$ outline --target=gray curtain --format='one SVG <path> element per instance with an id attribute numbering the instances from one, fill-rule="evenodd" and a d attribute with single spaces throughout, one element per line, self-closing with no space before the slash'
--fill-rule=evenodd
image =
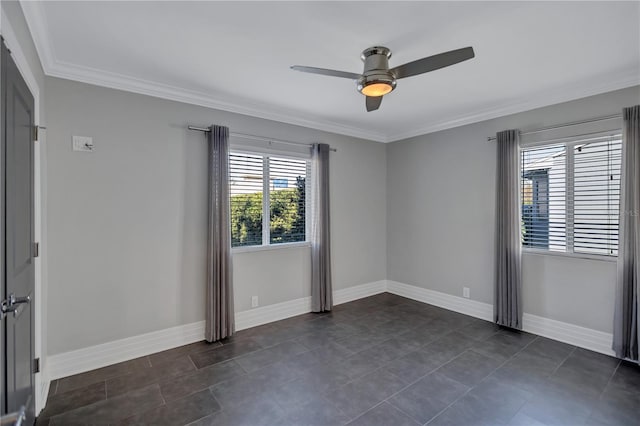
<path id="1" fill-rule="evenodd" d="M 517 329 L 522 329 L 522 293 L 521 270 L 521 239 L 520 202 L 519 135 L 519 130 L 508 130 L 497 133 L 497 206 L 496 241 L 496 276 L 494 314 L 494 319 L 497 324 Z"/>
<path id="2" fill-rule="evenodd" d="M 229 128 L 222 126 L 212 125 L 208 134 L 208 224 L 207 257 L 206 310 L 205 339 L 210 342 L 218 341 L 232 335 L 234 331 L 234 318 L 232 280 L 229 191 L 229 159 L 228 146 Z"/>
<path id="3" fill-rule="evenodd" d="M 329 159 L 330 149 L 328 144 L 314 144 L 312 148 L 311 208 L 312 212 L 311 229 L 311 284 L 312 312 L 318 312 L 330 311 L 332 307 L 331 258 L 330 239 Z"/>
<path id="4" fill-rule="evenodd" d="M 639 322 L 640 293 L 639 288 L 640 264 L 638 258 L 640 254 L 640 123 L 640 105 L 623 109 L 623 159 L 619 223 L 619 245 L 617 267 L 616 294 L 616 302 L 614 318 L 614 325 L 613 348 L 618 358 L 628 358 L 638 362 L 640 334 Z"/>

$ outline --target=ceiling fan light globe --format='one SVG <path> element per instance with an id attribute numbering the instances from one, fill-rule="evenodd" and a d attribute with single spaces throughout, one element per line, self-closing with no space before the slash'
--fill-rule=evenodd
<path id="1" fill-rule="evenodd" d="M 394 90 L 396 86 L 396 81 L 393 75 L 384 70 L 375 70 L 372 72 L 365 73 L 357 82 L 357 90 L 366 96 L 377 97 L 385 95 Z"/>
<path id="2" fill-rule="evenodd" d="M 365 86 L 361 89 L 361 93 L 366 96 L 377 97 L 385 95 L 389 93 L 393 90 L 393 86 L 386 82 L 374 82 Z"/>

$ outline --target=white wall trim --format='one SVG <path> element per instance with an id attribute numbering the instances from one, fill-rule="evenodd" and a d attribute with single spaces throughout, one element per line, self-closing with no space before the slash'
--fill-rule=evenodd
<path id="1" fill-rule="evenodd" d="M 380 142 L 386 142 L 386 137 L 367 128 L 360 128 L 335 122 L 315 119 L 303 113 L 267 105 L 257 104 L 248 99 L 224 99 L 223 95 L 198 91 L 169 85 L 149 80 L 59 61 L 48 64 L 46 75 L 114 89 L 210 108 L 314 129 Z"/>
<path id="2" fill-rule="evenodd" d="M 387 291 L 390 293 L 454 311 L 485 320 L 491 321 L 493 317 L 493 309 L 492 305 L 488 304 L 427 289 L 394 281 L 387 280 Z"/>
<path id="3" fill-rule="evenodd" d="M 612 345 L 612 334 L 599 331 L 564 322 L 538 316 L 532 314 L 524 313 L 523 318 L 523 330 L 535 334 L 607 355 L 614 356 Z M 387 284 L 387 291 L 394 294 L 478 318 L 489 321 L 493 321 L 493 305 L 427 289 L 420 287 L 401 283 L 389 280 Z"/>
<path id="4" fill-rule="evenodd" d="M 236 313 L 235 317 L 236 323 L 236 329 L 238 331 L 272 322 L 307 313 L 311 311 L 311 297 L 305 297 L 297 299 L 248 310 Z"/>
<path id="5" fill-rule="evenodd" d="M 22 8 L 44 70 L 46 75 L 149 96 L 251 116 L 365 139 L 381 142 L 385 142 L 384 136 L 364 128 L 350 126 L 335 122 L 319 120 L 295 111 L 277 108 L 271 105 L 257 105 L 247 99 L 226 99 L 218 93 L 205 93 L 185 88 L 168 85 L 153 81 L 66 62 L 57 59 L 51 40 L 48 34 L 46 18 L 42 10 L 43 6 L 40 2 L 26 1 L 21 1 Z"/>
<path id="6" fill-rule="evenodd" d="M 48 376 L 50 380 L 61 378 L 158 352 L 183 345 L 200 341 L 204 339 L 204 320 L 194 323 L 188 324 L 109 342 L 48 357 Z M 236 330 L 241 330 L 303 314 L 311 311 L 311 297 L 305 297 L 297 299 L 240 312 L 236 313 Z M 334 292 L 334 301 L 336 305 L 361 298 L 384 292 L 386 288 L 386 281 L 379 281 L 345 288 Z"/>
<path id="7" fill-rule="evenodd" d="M 387 280 L 381 280 L 379 281 L 353 286 L 334 291 L 333 298 L 334 305 L 338 305 L 363 298 L 382 293 L 387 291 Z"/>
<path id="8" fill-rule="evenodd" d="M 184 88 L 171 86 L 156 82 L 65 62 L 57 59 L 51 40 L 48 36 L 47 23 L 40 2 L 21 1 L 23 11 L 36 46 L 45 74 L 52 76 L 135 93 L 262 118 L 305 127 L 386 143 L 504 116 L 633 86 L 640 84 L 640 77 L 634 67 L 615 75 L 606 75 L 598 79 L 539 93 L 523 102 L 518 101 L 503 105 L 494 105 L 457 117 L 449 117 L 427 123 L 397 134 L 387 134 L 380 132 L 373 132 L 370 128 L 351 126 L 332 121 L 319 120 L 301 112 L 284 109 L 276 109 L 270 105 L 258 105 L 247 99 L 223 99 L 219 94 L 198 92 Z"/>
<path id="9" fill-rule="evenodd" d="M 519 113 L 583 98 L 635 86 L 640 85 L 640 77 L 637 72 L 637 68 L 632 67 L 622 72 L 592 81 L 586 84 L 574 85 L 568 85 L 549 91 L 539 93 L 535 96 L 529 97 L 525 100 L 490 107 L 457 117 L 431 122 L 417 128 L 409 129 L 404 132 L 387 136 L 386 142 L 392 142 L 436 132 Z"/>
<path id="10" fill-rule="evenodd" d="M 136 358 L 183 345 L 203 340 L 205 324 L 203 320 L 193 323 L 179 326 L 113 341 L 48 357 L 49 373 L 49 378 L 53 380 Z"/>
<path id="11" fill-rule="evenodd" d="M 311 311 L 311 297 L 302 298 L 270 305 L 236 313 L 236 329 L 241 330 L 303 314 Z M 381 293 L 386 291 L 386 280 L 358 285 L 334 291 L 333 293 L 334 305 L 340 304 Z"/>
<path id="12" fill-rule="evenodd" d="M 47 23 L 42 12 L 42 6 L 36 2 L 20 0 L 20 4 L 31 35 L 44 72 L 47 74 L 47 68 L 54 60 L 54 55 L 52 41 L 48 35 L 49 33 Z"/>
<path id="13" fill-rule="evenodd" d="M 49 379 L 56 379 L 76 374 L 202 340 L 204 335 L 204 321 L 165 329 L 51 356 L 47 359 Z M 493 316 L 493 305 L 389 280 L 383 280 L 345 288 L 334 292 L 334 301 L 336 305 L 381 293 L 387 292 L 485 320 L 491 321 Z M 613 355 L 611 348 L 612 334 L 524 313 L 524 330 L 542 336 L 608 355 Z M 241 330 L 310 312 L 311 305 L 310 296 L 236 313 L 236 329 Z M 48 381 L 45 386 L 48 392 Z"/>
<path id="14" fill-rule="evenodd" d="M 613 336 L 611 333 L 607 333 L 583 327 L 530 314 L 524 313 L 523 318 L 523 327 L 525 331 L 555 340 L 559 341 L 607 355 L 616 356 L 612 348 Z"/>

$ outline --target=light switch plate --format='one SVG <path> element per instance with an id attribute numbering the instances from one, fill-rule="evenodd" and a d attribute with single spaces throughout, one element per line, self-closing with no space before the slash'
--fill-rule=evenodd
<path id="1" fill-rule="evenodd" d="M 470 296 L 470 288 L 468 287 L 463 287 L 463 297 L 465 298 L 469 298 Z"/>
<path id="2" fill-rule="evenodd" d="M 91 137 L 81 136 L 73 136 L 72 141 L 73 151 L 94 152 L 94 145 Z"/>

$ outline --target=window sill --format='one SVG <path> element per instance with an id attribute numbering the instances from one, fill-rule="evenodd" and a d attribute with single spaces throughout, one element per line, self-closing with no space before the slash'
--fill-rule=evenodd
<path id="1" fill-rule="evenodd" d="M 522 248 L 522 254 L 528 254 L 546 256 L 552 256 L 574 258 L 607 262 L 617 262 L 617 256 L 612 256 L 589 254 L 577 253 L 559 252 L 544 250 L 540 250 L 528 248 Z"/>
<path id="2" fill-rule="evenodd" d="M 232 248 L 232 254 L 241 253 L 256 252 L 263 251 L 276 250 L 298 248 L 310 247 L 312 243 L 304 241 L 306 242 L 301 242 L 285 243 L 269 245 L 252 246 L 248 246 Z"/>

